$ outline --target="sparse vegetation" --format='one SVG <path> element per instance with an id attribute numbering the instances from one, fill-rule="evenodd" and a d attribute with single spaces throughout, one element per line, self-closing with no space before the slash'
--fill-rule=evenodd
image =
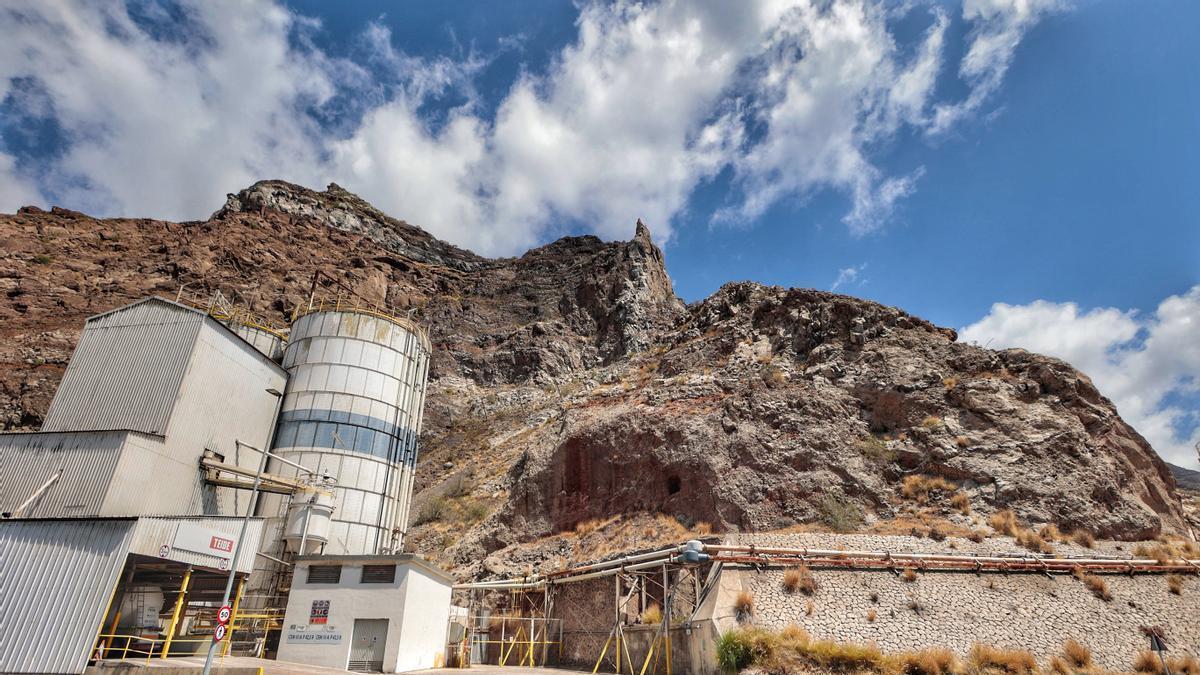
<path id="1" fill-rule="evenodd" d="M 790 567 L 785 571 L 783 581 L 783 589 L 789 593 L 793 593 L 800 592 L 806 595 L 813 595 L 817 589 L 817 582 L 810 569 L 805 565 L 801 565 L 796 567 Z"/>
<path id="2" fill-rule="evenodd" d="M 827 494 L 822 497 L 819 507 L 822 522 L 835 532 L 844 533 L 855 531 L 861 527 L 863 520 L 862 510 L 852 501 L 839 499 L 835 495 Z"/>
<path id="3" fill-rule="evenodd" d="M 947 377 L 942 380 L 943 385 L 945 390 L 949 391 L 955 388 L 958 384 L 958 378 L 951 376 L 952 377 Z"/>
<path id="4" fill-rule="evenodd" d="M 1040 534 L 1029 529 L 1019 528 L 1014 535 L 1017 544 L 1027 549 L 1036 553 L 1047 554 L 1052 554 L 1056 551 L 1051 544 L 1044 539 Z"/>
<path id="5" fill-rule="evenodd" d="M 935 415 L 930 415 L 921 420 L 920 426 L 926 429 L 935 429 L 939 427 L 943 424 L 943 420 L 939 417 Z"/>
<path id="6" fill-rule="evenodd" d="M 958 435 L 960 436 L 956 436 L 955 441 L 956 446 L 960 448 L 966 448 L 970 446 L 970 441 L 968 437 L 963 435 Z"/>
<path id="7" fill-rule="evenodd" d="M 1056 541 L 1065 540 L 1064 536 L 1054 523 L 1046 523 L 1038 531 L 1038 535 L 1043 539 L 1047 541 Z"/>
<path id="8" fill-rule="evenodd" d="M 914 499 L 919 503 L 925 503 L 931 495 L 955 493 L 957 486 L 940 476 L 931 476 L 915 474 L 904 478 L 902 485 L 902 493 L 906 498 Z"/>
<path id="9" fill-rule="evenodd" d="M 976 530 L 972 530 L 967 538 L 971 541 L 975 543 L 981 543 L 984 541 L 985 537 L 982 532 Z"/>
<path id="10" fill-rule="evenodd" d="M 641 623 L 647 625 L 657 625 L 662 623 L 663 617 L 661 606 L 657 602 L 653 602 L 642 612 L 641 619 Z"/>
<path id="11" fill-rule="evenodd" d="M 889 447 L 888 443 L 884 440 L 874 436 L 869 436 L 860 440 L 857 445 L 859 452 L 865 457 L 876 462 L 888 463 L 896 461 L 897 453 Z"/>
<path id="12" fill-rule="evenodd" d="M 1068 639 L 1064 644 L 1062 650 L 1062 655 L 1070 666 L 1076 669 L 1088 669 L 1092 667 L 1092 655 L 1089 649 L 1074 639 Z"/>
<path id="13" fill-rule="evenodd" d="M 969 496 L 963 492 L 959 491 L 954 493 L 951 499 L 951 506 L 958 510 L 965 515 L 969 515 L 971 512 L 971 505 Z"/>
<path id="14" fill-rule="evenodd" d="M 869 609 L 866 616 L 868 622 L 874 622 L 877 617 L 877 612 L 873 609 Z"/>
<path id="15" fill-rule="evenodd" d="M 906 568 L 902 574 L 901 577 L 905 582 L 910 583 L 914 583 L 917 581 L 918 577 L 917 573 L 911 568 Z"/>
<path id="16" fill-rule="evenodd" d="M 754 615 L 754 598 L 753 594 L 744 590 L 739 592 L 735 599 L 733 608 L 737 619 L 740 622 L 746 621 Z"/>
<path id="17" fill-rule="evenodd" d="M 43 265 L 48 265 L 53 261 L 53 257 L 49 255 L 43 254 L 40 254 L 33 256 L 32 261 L 34 264 Z"/>
<path id="18" fill-rule="evenodd" d="M 1096 575 L 1086 573 L 1083 568 L 1077 566 L 1073 571 L 1073 576 L 1080 581 L 1098 598 L 1107 602 L 1112 600 L 1112 596 L 1107 584 L 1104 579 Z"/>
<path id="19" fill-rule="evenodd" d="M 976 643 L 972 648 L 969 655 L 970 665 L 978 672 L 1000 672 L 1012 675 L 1028 675 L 1036 671 L 1037 665 L 1035 657 L 1029 651 L 1014 649 L 1006 649 Z"/>
<path id="20" fill-rule="evenodd" d="M 905 675 L 949 675 L 960 671 L 961 667 L 955 654 L 947 648 L 936 647 L 910 652 L 905 652 L 897 656 L 897 660 L 900 671 Z"/>
<path id="21" fill-rule="evenodd" d="M 1076 544 L 1090 549 L 1094 547 L 1096 541 L 1094 536 L 1088 531 L 1084 529 L 1076 529 L 1072 534 L 1072 539 Z"/>
<path id="22" fill-rule="evenodd" d="M 412 522 L 413 526 L 417 526 L 439 521 L 443 519 L 447 512 L 447 500 L 442 497 L 438 497 L 431 500 L 421 508 Z"/>
<path id="23" fill-rule="evenodd" d="M 1167 577 L 1167 583 L 1170 593 L 1177 595 L 1181 595 L 1183 590 L 1183 579 L 1180 575 L 1174 574 L 1169 574 Z"/>
<path id="24" fill-rule="evenodd" d="M 1015 513 L 1009 509 L 1005 509 L 994 513 L 990 517 L 988 521 L 991 528 L 1000 534 L 1014 536 L 1019 525 Z"/>
<path id="25" fill-rule="evenodd" d="M 783 371 L 778 367 L 773 365 L 767 365 L 760 370 L 760 375 L 765 385 L 769 388 L 776 388 L 783 385 L 787 382 L 787 378 Z"/>
<path id="26" fill-rule="evenodd" d="M 806 602 L 805 609 L 805 616 L 812 616 L 815 610 L 815 606 L 814 601 L 810 600 Z"/>

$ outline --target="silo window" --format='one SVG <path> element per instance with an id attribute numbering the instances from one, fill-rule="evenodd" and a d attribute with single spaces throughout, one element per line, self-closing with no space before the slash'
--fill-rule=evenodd
<path id="1" fill-rule="evenodd" d="M 374 583 L 391 583 L 395 582 L 396 565 L 364 565 L 362 569 L 362 576 L 361 580 L 363 584 Z"/>
<path id="2" fill-rule="evenodd" d="M 313 584 L 324 583 L 340 583 L 341 569 L 341 565 L 314 565 L 309 567 L 308 572 L 307 583 Z"/>

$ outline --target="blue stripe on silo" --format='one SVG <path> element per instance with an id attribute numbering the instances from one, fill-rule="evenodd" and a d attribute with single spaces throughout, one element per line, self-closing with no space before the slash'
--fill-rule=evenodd
<path id="1" fill-rule="evenodd" d="M 275 449 L 302 448 L 324 448 L 363 453 L 386 461 L 391 455 L 411 466 L 415 464 L 416 436 L 410 430 L 399 428 L 376 419 L 352 414 L 353 422 L 359 423 L 322 421 L 308 416 L 298 415 L 281 423 L 276 436 Z M 367 421 L 376 426 L 382 424 L 391 429 L 397 429 L 400 433 L 390 433 L 368 426 Z M 398 458 L 408 448 L 408 457 Z M 292 411 L 306 413 L 315 411 Z"/>

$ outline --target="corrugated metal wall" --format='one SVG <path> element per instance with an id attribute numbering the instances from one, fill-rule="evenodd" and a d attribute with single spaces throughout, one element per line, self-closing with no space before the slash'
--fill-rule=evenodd
<path id="1" fill-rule="evenodd" d="M 0 511 L 11 512 L 61 470 L 61 477 L 22 513 L 22 517 L 86 517 L 100 514 L 127 436 L 134 435 L 147 442 L 161 446 L 160 438 L 124 431 L 60 433 L 0 434 Z"/>
<path id="2" fill-rule="evenodd" d="M 134 520 L 108 520 L 100 521 L 0 521 L 0 672 L 61 673 L 80 673 L 84 670 L 89 652 L 124 563 L 134 527 Z"/>
<path id="3" fill-rule="evenodd" d="M 139 519 L 129 546 L 129 552 L 157 558 L 161 544 L 171 546 L 180 522 L 189 521 L 227 536 L 236 541 L 243 519 L 235 517 L 219 518 L 208 517 L 186 518 L 168 518 L 144 517 Z M 262 540 L 263 522 L 259 517 L 249 520 L 246 536 L 246 546 L 239 555 L 238 572 L 250 573 Z M 167 558 L 173 561 L 204 567 L 219 568 L 219 559 L 213 556 L 173 547 Z"/>
<path id="4" fill-rule="evenodd" d="M 62 431 L 128 429 L 164 435 L 197 335 L 206 317 L 201 313 L 155 297 L 147 300 L 93 318 L 88 321 L 44 421 L 41 431 Z"/>

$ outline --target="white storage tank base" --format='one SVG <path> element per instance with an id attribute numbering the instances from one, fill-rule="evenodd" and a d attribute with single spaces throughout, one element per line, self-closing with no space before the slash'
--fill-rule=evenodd
<path id="1" fill-rule="evenodd" d="M 431 348 L 423 330 L 405 319 L 358 310 L 316 311 L 299 317 L 292 326 L 282 365 L 290 372 L 273 451 L 316 472 L 328 472 L 337 482 L 335 503 L 324 553 L 363 555 L 397 552 L 401 547 L 400 534 L 406 525 Z M 274 462 L 271 472 L 296 476 L 296 469 Z"/>

